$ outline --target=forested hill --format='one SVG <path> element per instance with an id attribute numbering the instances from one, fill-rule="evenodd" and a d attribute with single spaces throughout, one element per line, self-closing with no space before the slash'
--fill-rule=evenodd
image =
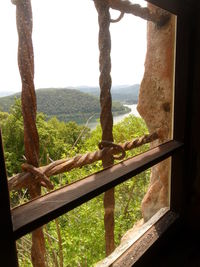
<path id="1" fill-rule="evenodd" d="M 118 101 L 125 104 L 137 104 L 138 100 L 140 85 L 141 84 L 135 84 L 133 85 L 124 85 L 112 86 L 111 92 L 112 94 L 112 98 L 114 101 Z M 81 91 L 81 92 L 88 93 L 90 94 L 98 97 L 99 95 L 99 87 L 94 87 L 82 86 L 75 88 Z"/>
<path id="2" fill-rule="evenodd" d="M 71 121 L 69 120 L 75 121 L 79 123 L 84 123 L 88 118 L 95 113 L 97 118 L 100 112 L 100 107 L 98 98 L 89 94 L 84 93 L 77 90 L 71 89 L 57 89 L 50 88 L 46 89 L 40 89 L 36 90 L 37 100 L 37 106 L 38 112 L 42 112 L 46 114 L 48 118 L 55 116 L 60 120 L 65 121 Z M 2 97 L 0 99 L 0 110 L 8 112 L 12 104 L 14 103 L 15 99 L 20 97 L 19 93 L 10 96 Z M 119 102 L 113 102 L 113 111 L 114 115 L 121 114 L 128 112 L 129 110 L 121 105 Z"/>

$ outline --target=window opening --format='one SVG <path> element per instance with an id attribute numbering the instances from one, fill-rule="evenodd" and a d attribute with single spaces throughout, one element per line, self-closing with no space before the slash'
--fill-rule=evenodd
<path id="1" fill-rule="evenodd" d="M 99 261 L 105 258 L 104 218 L 103 199 L 103 193 L 97 197 L 65 214 L 45 225 L 43 229 L 44 233 L 47 252 L 48 262 L 49 266 L 92 266 Z M 141 213 L 138 204 L 142 199 L 145 192 L 147 184 L 145 180 L 149 178 L 148 172 L 151 170 L 148 170 L 139 174 L 139 177 L 136 176 L 122 184 L 115 187 L 115 200 L 116 204 L 115 211 L 115 241 L 116 247 L 120 242 L 121 238 L 126 231 L 136 222 L 141 218 Z M 31 235 L 28 234 L 17 241 L 17 245 L 19 256 L 19 260 L 20 266 L 29 266 L 31 263 Z M 139 178 L 140 180 L 140 186 L 136 183 Z"/>
<path id="2" fill-rule="evenodd" d="M 110 74 L 111 70 L 111 63 L 110 56 L 111 42 L 109 28 L 110 22 L 117 22 L 111 20 L 109 11 L 110 7 L 116 9 L 120 10 L 121 14 L 117 20 L 120 21 L 123 17 L 125 13 L 139 14 L 139 16 L 156 23 L 157 27 L 161 27 L 169 21 L 169 14 L 165 12 L 157 13 L 149 12 L 149 8 L 142 8 L 127 1 L 109 1 L 111 2 L 95 0 L 94 3 L 98 13 L 99 25 L 100 29 L 99 34 L 100 64 L 100 86 L 101 92 L 100 96 L 101 110 L 100 120 L 102 129 L 102 140 L 99 145 L 99 151 L 84 155 L 85 163 L 81 162 L 81 156 L 77 156 L 70 160 L 59 160 L 59 162 L 54 162 L 43 168 L 39 168 L 39 138 L 36 126 L 36 99 L 33 78 L 34 69 L 33 54 L 33 49 L 31 40 L 32 30 L 32 15 L 30 2 L 28 0 L 23 2 L 17 1 L 15 2 L 17 10 L 17 22 L 19 38 L 19 48 L 18 52 L 19 62 L 19 66 L 22 82 L 22 109 L 24 124 L 24 136 L 25 154 L 27 162 L 22 165 L 23 173 L 16 175 L 9 180 L 9 186 L 17 188 L 26 185 L 30 193 L 31 199 L 41 196 L 41 185 L 51 190 L 53 186 L 49 178 L 53 169 L 56 169 L 55 174 L 65 171 L 68 165 L 69 169 L 74 168 L 76 165 L 80 167 L 87 163 L 98 159 L 102 160 L 104 169 L 114 164 L 114 160 L 121 160 L 125 155 L 125 151 L 141 145 L 147 143 L 154 141 L 163 136 L 163 129 L 159 128 L 152 133 L 132 141 L 121 144 L 114 144 L 113 131 L 112 133 L 113 121 L 111 107 L 111 78 Z M 110 188 L 105 194 L 104 198 L 105 216 L 106 246 L 106 254 L 109 255 L 113 250 L 115 246 L 114 241 L 113 227 L 114 223 L 114 188 Z M 40 228 L 33 232 L 32 241 L 32 260 L 35 267 L 39 261 L 44 262 L 45 248 L 43 230 Z M 167 103 L 163 107 L 164 111 L 168 112 L 169 106 Z M 32 183 L 33 177 L 36 182 Z M 120 153 L 120 156 L 113 156 Z M 24 41 L 26 38 L 27 42 Z"/>

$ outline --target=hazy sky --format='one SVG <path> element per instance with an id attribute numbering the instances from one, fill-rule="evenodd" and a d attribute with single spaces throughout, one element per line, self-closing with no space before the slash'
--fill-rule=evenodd
<path id="1" fill-rule="evenodd" d="M 32 0 L 33 18 L 33 40 L 35 60 L 35 84 L 36 88 L 52 87 L 63 87 L 81 85 L 98 85 L 99 70 L 98 61 L 98 30 L 97 13 L 92 0 Z M 143 75 L 146 49 L 146 21 L 131 15 L 125 15 L 123 19 L 118 23 L 111 24 L 112 48 L 112 79 L 114 85 L 121 84 L 129 84 L 140 83 Z M 0 0 L 0 30 L 1 34 L 0 51 L 0 91 L 21 91 L 21 85 L 17 62 L 17 35 L 15 17 L 15 6 L 11 4 L 11 0 Z M 118 12 L 113 12 L 111 17 L 115 18 L 118 16 Z M 138 0 L 132 2 L 143 3 L 144 1 Z"/>

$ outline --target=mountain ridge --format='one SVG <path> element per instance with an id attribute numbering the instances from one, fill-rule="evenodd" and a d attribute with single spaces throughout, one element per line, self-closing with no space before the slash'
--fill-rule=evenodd
<path id="1" fill-rule="evenodd" d="M 119 101 L 124 104 L 136 104 L 138 101 L 138 99 L 140 84 L 134 84 L 132 85 L 126 84 L 122 85 L 115 85 L 111 87 L 112 99 L 115 101 Z M 93 86 L 81 85 L 79 86 L 71 86 L 59 88 L 58 87 L 40 88 L 36 89 L 38 90 L 53 89 L 58 90 L 63 89 L 78 90 L 84 93 L 87 93 L 97 97 L 99 97 L 100 93 L 100 91 L 99 86 Z M 4 91 L 0 92 L 0 97 L 10 96 L 14 94 L 18 94 L 21 92 L 7 91 Z"/>
<path id="2" fill-rule="evenodd" d="M 138 100 L 140 85 L 141 84 L 136 84 L 132 85 L 117 85 L 112 87 L 111 90 L 112 98 L 114 101 L 118 101 L 124 104 L 137 104 Z M 97 86 L 77 86 L 76 88 L 82 92 L 86 93 L 99 97 L 100 91 L 99 87 Z"/>
<path id="3" fill-rule="evenodd" d="M 47 88 L 43 89 L 36 89 L 37 103 L 37 108 L 38 112 L 41 112 L 47 115 L 47 119 L 52 118 L 50 117 L 56 116 L 59 120 L 64 121 L 71 121 L 69 120 L 75 121 L 78 123 L 85 123 L 89 117 L 93 116 L 97 118 L 100 112 L 100 106 L 98 98 L 92 95 L 73 89 L 64 89 Z M 20 93 L 17 93 L 10 96 L 2 97 L 0 99 L 0 110 L 8 112 L 11 106 L 14 102 L 16 98 L 20 98 Z M 129 109 L 118 102 L 113 101 L 112 108 L 113 114 L 116 115 L 128 113 Z"/>

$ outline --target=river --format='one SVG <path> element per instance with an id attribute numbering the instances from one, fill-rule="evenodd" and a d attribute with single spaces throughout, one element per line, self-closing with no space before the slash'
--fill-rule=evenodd
<path id="1" fill-rule="evenodd" d="M 137 108 L 137 104 L 134 104 L 130 105 L 123 105 L 130 108 L 132 110 L 128 113 L 116 116 L 113 117 L 114 123 L 114 124 L 118 123 L 128 116 L 132 114 L 136 116 L 136 117 L 140 117 L 139 113 L 138 112 L 136 106 Z M 96 127 L 98 123 L 97 121 L 95 122 L 90 122 L 88 123 L 88 127 L 92 130 L 94 130 Z"/>

